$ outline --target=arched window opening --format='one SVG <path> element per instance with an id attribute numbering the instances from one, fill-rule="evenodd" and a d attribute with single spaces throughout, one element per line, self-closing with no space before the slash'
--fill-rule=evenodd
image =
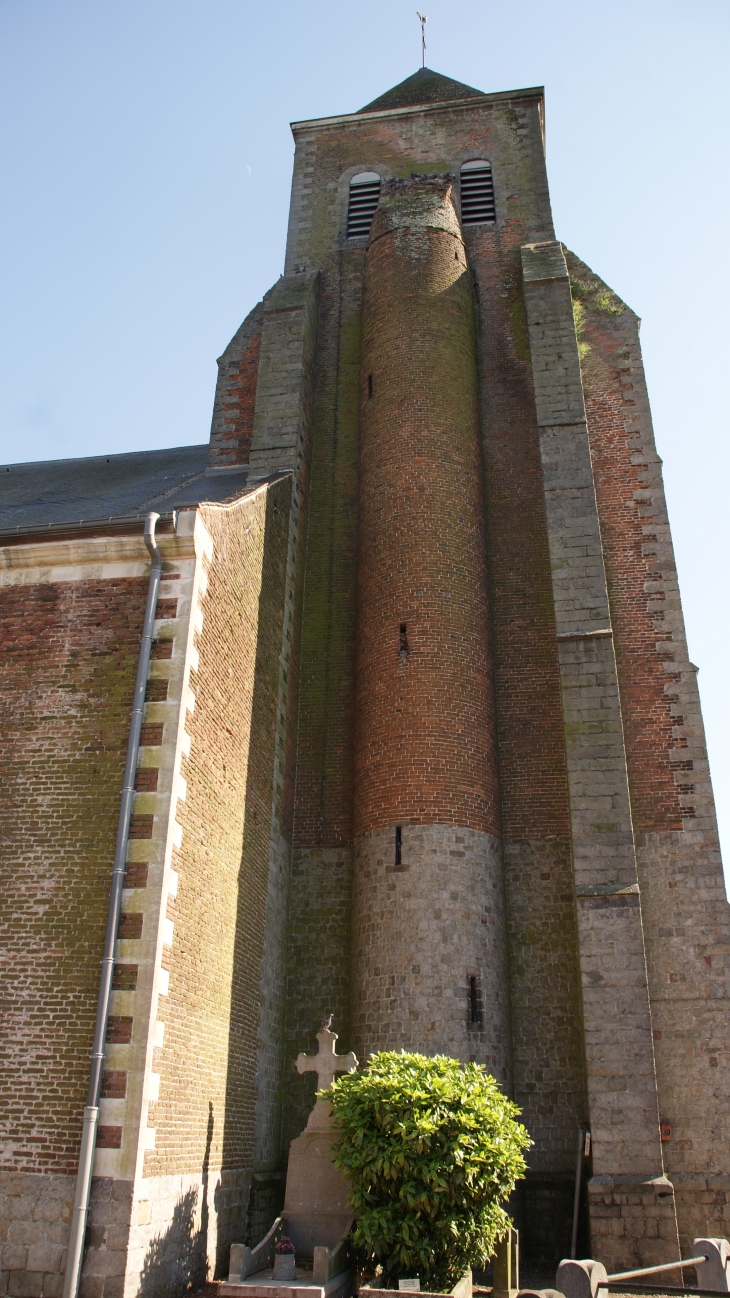
<path id="1" fill-rule="evenodd" d="M 353 177 L 350 182 L 347 222 L 347 237 L 351 238 L 368 236 L 379 200 L 381 180 L 379 174 L 372 172 L 363 172 Z"/>
<path id="2" fill-rule="evenodd" d="M 463 225 L 496 221 L 496 213 L 491 163 L 485 160 L 474 160 L 464 163 L 461 169 L 461 217 Z"/>

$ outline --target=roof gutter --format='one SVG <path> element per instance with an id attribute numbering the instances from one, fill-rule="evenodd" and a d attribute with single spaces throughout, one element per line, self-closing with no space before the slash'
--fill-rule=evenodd
<path id="1" fill-rule="evenodd" d="M 0 546 L 10 544 L 15 541 L 26 543 L 39 539 L 49 539 L 62 540 L 86 533 L 97 535 L 113 535 L 119 533 L 138 532 L 144 526 L 149 515 L 139 513 L 131 515 L 121 515 L 43 524 L 20 524 L 11 528 L 0 529 Z M 175 531 L 178 508 L 155 516 L 160 520 L 159 532 Z"/>
<path id="2" fill-rule="evenodd" d="M 63 1298 L 77 1298 L 83 1258 L 83 1250 L 88 1214 L 98 1120 L 104 1051 L 111 994 L 115 944 L 121 908 L 135 779 L 156 608 L 162 569 L 162 558 L 155 539 L 155 528 L 159 515 L 153 512 L 146 516 L 144 527 L 144 542 L 152 560 L 138 662 L 110 892 L 104 950 L 101 962 L 101 973 L 86 1106 L 84 1110 L 82 1136 L 63 1294 Z"/>

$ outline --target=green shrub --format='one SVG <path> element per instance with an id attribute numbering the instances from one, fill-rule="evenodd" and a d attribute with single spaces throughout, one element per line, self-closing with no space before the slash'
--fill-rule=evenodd
<path id="1" fill-rule="evenodd" d="M 511 1222 L 503 1206 L 526 1167 L 523 1151 L 532 1143 L 524 1127 L 516 1120 L 520 1110 L 503 1095 L 484 1067 L 441 1056 L 386 1052 L 372 1055 L 365 1070 L 341 1076 L 328 1094 L 336 1127 L 334 1162 L 349 1177 L 351 1203 L 356 1219 L 351 1238 L 360 1264 L 368 1271 L 381 1264 L 386 1285 L 394 1286 L 399 1277 L 420 1276 L 422 1288 L 447 1292 L 469 1267 L 484 1265 Z"/>

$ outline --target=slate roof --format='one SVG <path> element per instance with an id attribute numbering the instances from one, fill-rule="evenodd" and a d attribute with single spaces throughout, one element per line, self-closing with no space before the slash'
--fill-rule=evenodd
<path id="1" fill-rule="evenodd" d="M 234 499 L 246 490 L 247 470 L 206 473 L 209 448 L 206 444 L 168 449 L 0 466 L 0 533 L 52 530 L 85 522 L 110 522 L 141 518 L 152 510 L 163 514 L 185 505 Z"/>
<path id="2" fill-rule="evenodd" d="M 439 102 L 475 96 L 481 96 L 484 92 L 454 80 L 427 68 L 421 68 L 414 74 L 358 111 L 363 113 L 394 108 L 415 106 L 428 103 Z"/>

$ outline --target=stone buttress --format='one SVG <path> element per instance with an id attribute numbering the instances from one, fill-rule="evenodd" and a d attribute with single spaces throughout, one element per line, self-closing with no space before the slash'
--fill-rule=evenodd
<path id="1" fill-rule="evenodd" d="M 647 1265 L 679 1244 L 672 1184 L 664 1177 L 646 954 L 619 689 L 603 553 L 567 267 L 561 245 L 552 241 L 525 245 L 522 250 L 523 286 L 529 331 L 542 464 L 564 722 L 583 997 L 587 1083 L 592 1136 L 591 1226 L 594 1245 L 610 1271 L 621 1266 L 628 1237 Z M 613 1214 L 602 1211 L 629 1203 L 638 1195 L 644 1208 L 642 1224 L 623 1222 L 619 1233 Z"/>

